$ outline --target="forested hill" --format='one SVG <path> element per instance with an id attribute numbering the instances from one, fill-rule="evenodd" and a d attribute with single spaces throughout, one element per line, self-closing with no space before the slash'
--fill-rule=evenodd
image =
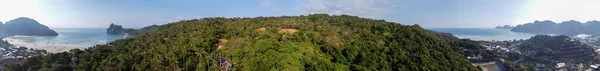
<path id="1" fill-rule="evenodd" d="M 120 40 L 103 45 L 99 45 L 83 50 L 72 50 L 70 54 L 65 52 L 30 58 L 19 64 L 13 65 L 4 69 L 10 71 L 33 70 L 51 70 L 68 71 L 73 69 L 87 71 L 100 70 L 98 71 L 134 70 L 145 71 L 150 70 L 155 71 L 172 70 L 176 71 L 181 70 L 248 70 L 254 71 L 277 70 L 285 70 L 289 71 L 306 70 L 312 71 L 323 70 L 331 71 L 344 70 L 384 70 L 407 71 L 442 71 L 447 70 L 458 71 L 477 70 L 463 55 L 464 51 L 462 47 L 454 47 L 435 35 L 436 33 L 425 30 L 418 25 L 408 26 L 382 20 L 367 19 L 349 15 L 333 16 L 325 14 L 314 14 L 306 16 L 260 17 L 252 18 L 209 18 L 180 21 L 159 26 L 157 30 L 146 33 L 136 38 Z M 72 60 L 72 56 L 78 58 Z"/>
<path id="2" fill-rule="evenodd" d="M 545 20 L 547 21 L 536 21 L 532 23 L 528 23 L 515 26 L 511 31 L 518 32 L 532 33 L 539 34 L 552 34 L 567 35 L 572 36 L 581 34 L 600 35 L 600 32 L 597 30 L 600 30 L 600 21 L 588 21 L 584 23 L 577 21 L 574 20 L 566 21 L 558 23 L 551 21 Z"/>
<path id="3" fill-rule="evenodd" d="M 596 64 L 600 61 L 595 61 L 593 57 L 597 55 L 594 52 L 595 48 L 594 50 L 592 47 L 578 41 L 574 41 L 570 38 L 567 36 L 562 35 L 558 36 L 541 35 L 537 35 L 529 39 L 520 45 L 519 46 L 519 50 L 524 54 L 529 54 L 534 57 L 537 58 L 546 58 L 544 59 L 548 61 L 539 61 L 537 62 L 542 63 L 551 64 L 561 62 L 568 62 L 576 64 L 580 63 L 584 63 L 587 66 L 592 64 Z"/>

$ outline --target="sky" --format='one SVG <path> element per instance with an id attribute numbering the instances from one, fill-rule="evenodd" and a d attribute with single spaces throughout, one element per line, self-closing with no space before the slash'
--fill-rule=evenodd
<path id="1" fill-rule="evenodd" d="M 120 24 L 127 28 L 139 28 L 155 24 L 158 25 L 189 19 L 196 19 L 208 17 L 247 17 L 270 16 L 288 16 L 305 15 L 317 13 L 324 13 L 334 15 L 345 14 L 359 16 L 364 18 L 381 19 L 392 22 L 409 25 L 418 24 L 423 27 L 428 28 L 489 28 L 501 25 L 516 25 L 535 21 L 536 20 L 549 20 L 557 22 L 572 20 L 585 21 L 596 20 L 600 19 L 600 0 L 0 0 L 0 21 L 5 22 L 20 17 L 28 17 L 33 19 L 52 28 L 106 28 L 111 23 Z"/>

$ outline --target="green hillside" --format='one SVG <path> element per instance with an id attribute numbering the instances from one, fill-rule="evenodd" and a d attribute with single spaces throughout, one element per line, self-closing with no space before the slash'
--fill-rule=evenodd
<path id="1" fill-rule="evenodd" d="M 518 45 L 522 48 L 518 49 L 524 54 L 530 57 L 527 57 L 529 58 L 523 61 L 525 62 L 531 62 L 532 65 L 536 63 L 553 64 L 561 62 L 570 63 L 576 64 L 583 63 L 584 66 L 588 66 L 594 64 L 598 64 L 600 61 L 595 60 L 593 56 L 597 56 L 594 51 L 596 49 L 594 49 L 590 46 L 578 41 L 573 41 L 572 38 L 567 37 L 569 36 L 561 35 L 557 36 L 541 35 L 537 35 L 529 39 L 520 45 Z"/>
<path id="2" fill-rule="evenodd" d="M 135 38 L 120 40 L 103 45 L 99 45 L 83 50 L 73 50 L 69 53 L 59 53 L 30 58 L 21 63 L 10 66 L 4 70 L 10 71 L 33 70 L 51 70 L 68 71 L 74 69 L 84 71 L 91 71 L 96 70 L 103 71 L 132 70 L 145 71 L 182 70 L 189 71 L 198 70 L 202 71 L 209 70 L 239 70 L 262 71 L 270 70 L 275 71 L 296 71 L 300 70 L 319 71 L 325 70 L 329 71 L 346 70 L 374 70 L 419 71 L 423 70 L 436 71 L 459 71 L 476 70 L 464 56 L 464 51 L 462 45 L 451 45 L 442 37 L 438 37 L 435 32 L 431 32 L 423 29 L 419 25 L 408 26 L 382 20 L 367 19 L 349 15 L 333 16 L 325 14 L 315 14 L 306 16 L 259 17 L 253 18 L 206 18 L 181 21 L 158 26 L 154 30 L 144 33 Z M 228 61 L 233 65 L 219 65 Z"/>

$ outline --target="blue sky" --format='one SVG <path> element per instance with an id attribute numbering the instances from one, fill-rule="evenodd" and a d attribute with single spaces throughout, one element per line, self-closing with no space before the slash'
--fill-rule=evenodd
<path id="1" fill-rule="evenodd" d="M 111 23 L 120 24 L 125 27 L 134 28 L 138 28 L 154 24 L 164 24 L 185 19 L 189 19 L 209 17 L 246 17 L 296 15 L 305 15 L 315 13 L 324 13 L 337 15 L 342 14 L 346 14 L 359 16 L 367 18 L 382 19 L 393 22 L 410 25 L 417 24 L 427 28 L 487 28 L 505 24 L 514 25 L 541 20 L 563 21 L 568 20 L 577 20 L 584 21 L 600 19 L 600 11 L 591 9 L 599 9 L 600 5 L 595 5 L 599 1 L 589 0 L 568 0 L 568 2 L 561 0 L 51 0 L 4 0 L 0 2 L 0 9 L 6 10 L 0 13 L 0 21 L 4 22 L 17 17 L 29 17 L 37 20 L 41 23 L 51 27 L 64 28 L 102 28 L 106 27 Z"/>

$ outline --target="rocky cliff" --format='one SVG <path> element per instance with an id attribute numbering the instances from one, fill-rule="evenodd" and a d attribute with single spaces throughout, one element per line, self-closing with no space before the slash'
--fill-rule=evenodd
<path id="1" fill-rule="evenodd" d="M 114 25 L 116 24 L 112 23 L 108 26 L 110 27 L 107 29 L 107 34 L 130 34 L 136 31 L 135 29 L 125 29 L 121 27 L 123 26 L 119 25 Z"/>
<path id="2" fill-rule="evenodd" d="M 123 30 L 122 26 L 120 25 L 114 25 L 114 23 L 111 23 L 109 26 L 108 30 L 107 28 L 107 33 L 110 34 L 120 34 L 120 31 Z"/>

